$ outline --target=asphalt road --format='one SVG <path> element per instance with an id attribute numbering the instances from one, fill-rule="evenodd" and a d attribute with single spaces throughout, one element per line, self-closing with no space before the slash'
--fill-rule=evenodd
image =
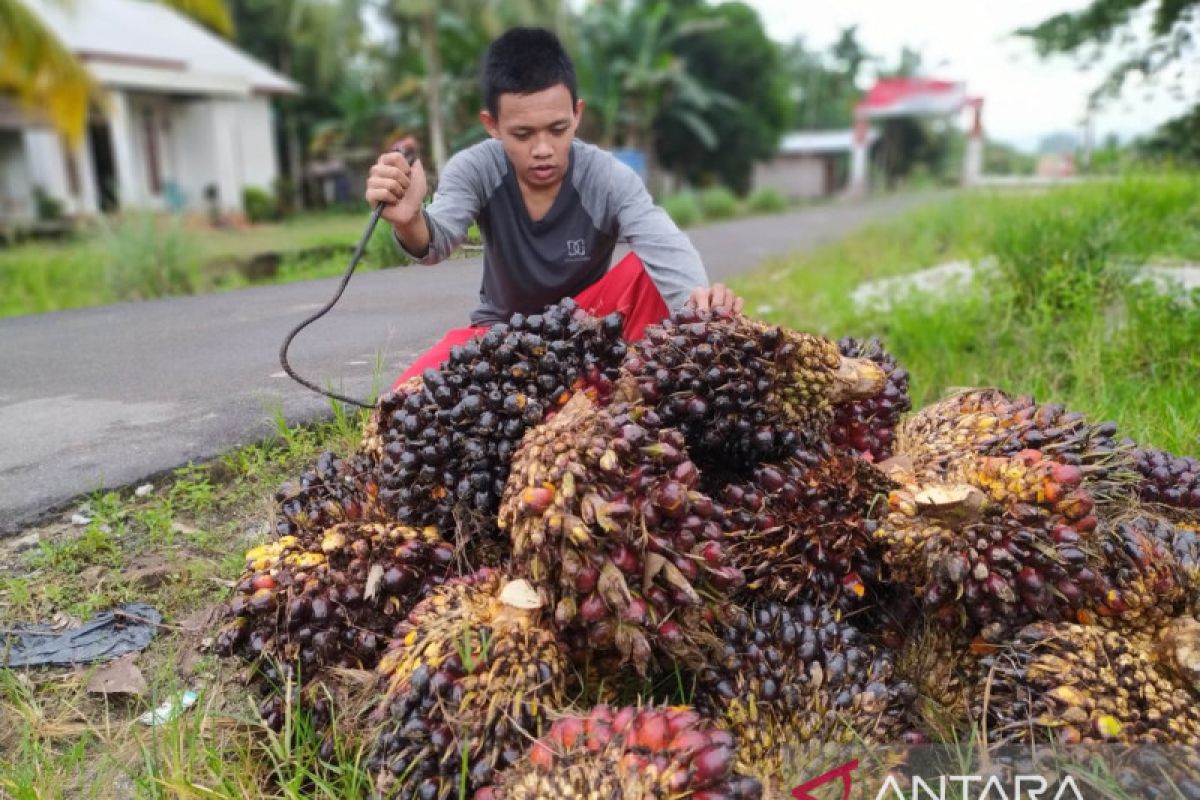
<path id="1" fill-rule="evenodd" d="M 328 401 L 291 381 L 278 366 L 278 348 L 288 329 L 327 301 L 337 286 L 336 278 L 295 284 L 252 288 L 221 294 L 150 301 L 0 320 L 0 534 L 11 533 L 92 491 L 128 485 L 193 461 L 207 460 L 235 446 L 264 438 L 274 429 L 272 414 L 280 410 L 293 424 L 329 414 Z M 438 265 L 356 275 L 336 309 L 298 336 L 290 352 L 291 365 L 304 376 L 358 398 L 369 394 L 377 361 L 386 383 L 447 328 L 462 326 L 477 297 L 481 262 L 470 258 Z M 741 220 L 689 230 L 714 280 L 726 279 L 773 256 L 806 250 L 845 235 L 863 224 L 928 201 L 930 196 L 902 195 L 856 204 L 831 204 L 768 217 Z"/>

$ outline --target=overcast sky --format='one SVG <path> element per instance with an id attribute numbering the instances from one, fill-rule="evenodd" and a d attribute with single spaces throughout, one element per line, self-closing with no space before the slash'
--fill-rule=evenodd
<path id="1" fill-rule="evenodd" d="M 1060 131 L 1080 131 L 1088 94 L 1106 72 L 1102 68 L 1084 72 L 1072 58 L 1039 59 L 1026 40 L 1008 35 L 1012 31 L 1063 10 L 1076 10 L 1088 4 L 1082 0 L 776 0 L 744 0 L 759 11 L 770 36 L 783 43 L 801 35 L 812 49 L 825 49 L 844 27 L 858 24 L 859 40 L 867 50 L 884 56 L 889 66 L 897 61 L 901 48 L 906 44 L 919 50 L 929 76 L 966 81 L 968 93 L 984 96 L 984 127 L 989 137 L 1032 150 L 1044 134 Z M 1172 98 L 1170 92 L 1140 83 L 1131 85 L 1118 101 L 1110 101 L 1095 117 L 1094 130 L 1098 140 L 1111 131 L 1125 138 L 1148 131 L 1200 100 L 1200 65 L 1192 59 L 1184 86 L 1188 100 Z"/>

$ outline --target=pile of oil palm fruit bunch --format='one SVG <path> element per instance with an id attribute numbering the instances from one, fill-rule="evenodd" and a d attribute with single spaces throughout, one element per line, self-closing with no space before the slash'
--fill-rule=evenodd
<path id="1" fill-rule="evenodd" d="M 830 340 L 721 311 L 682 310 L 627 344 L 618 314 L 598 320 L 565 300 L 540 314 L 518 315 L 452 351 L 449 361 L 379 398 L 355 453 L 324 456 L 275 496 L 274 537 L 251 550 L 214 641 L 217 652 L 243 660 L 265 724 L 280 730 L 289 714 L 307 714 L 322 737 L 353 736 L 365 754 L 360 764 L 379 798 L 783 798 L 837 748 L 970 740 L 990 746 L 1200 745 L 1200 511 L 1196 460 L 1136 446 L 1110 423 L 993 388 L 961 391 L 913 413 L 906 372 L 878 340 Z M 341 670 L 366 674 L 369 714 L 339 715 L 322 683 Z"/>

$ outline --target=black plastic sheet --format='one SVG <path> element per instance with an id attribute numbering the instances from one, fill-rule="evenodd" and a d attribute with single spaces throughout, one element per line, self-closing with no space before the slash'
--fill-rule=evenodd
<path id="1" fill-rule="evenodd" d="M 140 603 L 128 603 L 100 613 L 78 627 L 56 632 L 45 625 L 37 625 L 6 631 L 0 634 L 0 666 L 17 667 L 82 664 L 106 661 L 128 653 L 141 651 L 148 646 L 162 620 L 161 614 L 151 606 Z"/>

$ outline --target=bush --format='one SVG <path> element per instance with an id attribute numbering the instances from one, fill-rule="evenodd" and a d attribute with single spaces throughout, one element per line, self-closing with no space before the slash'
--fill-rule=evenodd
<path id="1" fill-rule="evenodd" d="M 64 208 L 62 202 L 48 193 L 40 186 L 35 186 L 33 190 L 37 219 L 41 221 L 55 221 L 63 218 Z"/>
<path id="2" fill-rule="evenodd" d="M 242 198 L 243 208 L 248 219 L 252 223 L 259 223 L 271 221 L 278 218 L 278 209 L 275 197 L 269 191 L 253 186 L 243 188 Z"/>
<path id="3" fill-rule="evenodd" d="M 788 200 L 779 190 L 769 187 L 764 187 L 752 192 L 747 201 L 747 205 L 750 210 L 756 213 L 778 213 L 788 208 Z"/>
<path id="4" fill-rule="evenodd" d="M 191 293 L 202 288 L 200 276 L 200 249 L 197 242 L 182 228 L 177 219 L 161 220 L 151 214 L 124 216 L 114 223 L 105 222 L 102 236 L 106 261 L 106 281 L 112 296 L 119 299 L 141 299 Z"/>
<path id="5" fill-rule="evenodd" d="M 705 189 L 699 196 L 699 201 L 704 218 L 716 220 L 731 218 L 737 214 L 738 208 L 738 202 L 736 196 L 728 189 L 721 186 Z"/>
<path id="6" fill-rule="evenodd" d="M 281 175 L 274 180 L 273 188 L 276 211 L 279 218 L 291 217 L 295 212 L 295 184 L 289 177 Z"/>
<path id="7" fill-rule="evenodd" d="M 682 228 L 697 224 L 704 216 L 697 198 L 693 192 L 685 191 L 666 196 L 661 202 L 661 206 L 678 226 Z"/>

